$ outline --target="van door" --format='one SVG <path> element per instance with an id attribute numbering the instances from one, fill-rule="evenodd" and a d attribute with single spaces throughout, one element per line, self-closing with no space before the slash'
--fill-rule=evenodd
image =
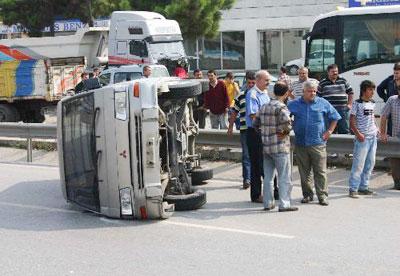
<path id="1" fill-rule="evenodd" d="M 63 101 L 62 106 L 62 118 L 61 122 L 62 136 L 62 140 L 63 162 L 59 162 L 64 166 L 64 178 L 67 200 L 71 201 L 85 208 L 96 212 L 100 211 L 98 180 L 96 144 L 95 123 L 97 112 L 94 103 L 94 92 L 89 92 Z"/>

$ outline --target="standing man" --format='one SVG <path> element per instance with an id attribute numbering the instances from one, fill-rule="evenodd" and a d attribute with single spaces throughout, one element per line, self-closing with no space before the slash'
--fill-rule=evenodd
<path id="1" fill-rule="evenodd" d="M 379 97 L 383 99 L 385 103 L 386 103 L 389 98 L 390 97 L 397 94 L 397 89 L 400 85 L 400 62 L 398 62 L 394 64 L 393 73 L 393 75 L 389 76 L 378 85 L 377 90 Z M 391 119 L 389 116 L 388 119 L 387 134 L 390 135 L 392 134 L 392 124 Z"/>
<path id="2" fill-rule="evenodd" d="M 145 65 L 143 68 L 143 77 L 145 78 L 149 78 L 151 76 L 152 70 L 150 66 L 149 65 Z"/>
<path id="3" fill-rule="evenodd" d="M 319 84 L 318 89 L 318 95 L 328 101 L 337 111 L 341 117 L 337 124 L 337 132 L 340 134 L 350 134 L 349 123 L 349 110 L 351 110 L 353 99 L 353 92 L 352 88 L 345 78 L 339 77 L 338 67 L 336 64 L 332 64 L 327 67 L 328 74 L 328 78 L 323 79 Z"/>
<path id="4" fill-rule="evenodd" d="M 199 128 L 204 129 L 205 127 L 205 121 L 207 114 L 207 110 L 203 108 L 204 100 L 204 94 L 202 93 L 196 97 L 196 99 L 195 103 L 193 107 L 193 115 L 194 121 L 198 124 Z M 195 69 L 193 73 L 194 80 L 195 79 L 203 79 L 203 75 L 201 70 L 199 69 Z"/>
<path id="5" fill-rule="evenodd" d="M 239 88 L 238 84 L 234 81 L 234 76 L 232 72 L 227 72 L 226 76 L 224 80 L 224 83 L 226 87 L 230 103 L 230 107 L 232 107 L 234 105 L 234 101 L 235 97 L 237 97 L 240 91 Z"/>
<path id="6" fill-rule="evenodd" d="M 352 198 L 358 198 L 358 195 L 370 195 L 374 193 L 369 188 L 369 180 L 375 164 L 375 158 L 377 146 L 377 137 L 378 129 L 376 125 L 374 113 L 375 103 L 372 99 L 374 94 L 375 85 L 372 81 L 364 80 L 360 86 L 360 99 L 354 101 L 351 111 L 350 120 L 350 126 L 355 136 L 352 167 L 349 182 L 349 196 Z"/>
<path id="7" fill-rule="evenodd" d="M 240 138 L 242 150 L 242 168 L 243 184 L 242 188 L 247 190 L 250 186 L 251 180 L 251 166 L 248 147 L 247 144 L 247 136 L 246 113 L 246 95 L 249 90 L 255 85 L 255 72 L 246 72 L 246 81 L 245 90 L 242 90 L 239 95 L 235 98 L 233 107 L 232 112 L 229 118 L 228 135 L 232 135 L 234 123 L 239 113 L 240 127 Z"/>
<path id="8" fill-rule="evenodd" d="M 89 74 L 87 72 L 83 72 L 82 74 L 81 72 L 81 81 L 76 85 L 74 91 L 75 89 L 75 94 L 78 94 L 82 92 L 87 90 L 84 83 L 85 81 L 85 80 L 89 79 Z"/>
<path id="9" fill-rule="evenodd" d="M 251 202 L 263 203 L 263 199 L 261 193 L 261 178 L 263 171 L 263 165 L 262 143 L 260 134 L 253 126 L 253 121 L 257 113 L 263 105 L 268 103 L 270 100 L 267 88 L 270 81 L 270 76 L 267 70 L 259 70 L 256 74 L 255 86 L 247 92 L 245 99 L 246 99 L 246 106 L 247 144 L 249 152 L 251 167 Z"/>
<path id="10" fill-rule="evenodd" d="M 381 117 L 380 128 L 381 138 L 383 142 L 387 142 L 388 136 L 386 131 L 387 123 L 389 116 L 391 116 L 392 127 L 392 131 L 391 136 L 400 139 L 400 85 L 397 88 L 397 95 L 390 96 L 387 101 L 382 111 Z M 400 158 L 390 158 L 391 169 L 394 182 L 394 188 L 400 191 Z"/>
<path id="11" fill-rule="evenodd" d="M 263 157 L 264 177 L 263 198 L 264 210 L 268 211 L 275 208 L 275 203 L 273 193 L 273 180 L 276 169 L 278 175 L 279 189 L 279 212 L 292 211 L 297 211 L 298 207 L 292 207 L 291 204 L 290 194 L 292 189 L 291 176 L 290 147 L 290 139 L 289 135 L 291 128 L 291 122 L 290 113 L 284 102 L 285 102 L 289 94 L 288 87 L 284 82 L 279 82 L 274 85 L 274 96 L 268 104 L 263 105 L 257 114 L 253 124 L 257 128 L 261 128 L 261 133 L 263 145 Z"/>
<path id="12" fill-rule="evenodd" d="M 304 89 L 304 93 L 302 97 L 289 102 L 288 107 L 292 115 L 294 115 L 294 122 L 293 127 L 295 134 L 295 150 L 301 181 L 303 197 L 300 203 L 308 203 L 313 201 L 313 190 L 311 185 L 312 181 L 311 174 L 311 169 L 313 169 L 315 189 L 320 205 L 325 206 L 329 205 L 327 199 L 328 195 L 326 166 L 327 162 L 326 142 L 334 130 L 338 121 L 341 117 L 334 107 L 327 101 L 320 97 L 316 97 L 317 89 L 317 83 L 308 80 L 303 83 Z M 325 122 L 328 121 L 329 127 L 327 128 Z"/>
<path id="13" fill-rule="evenodd" d="M 210 111 L 210 117 L 211 125 L 213 129 L 227 129 L 226 120 L 226 115 L 228 111 L 229 105 L 230 107 L 229 98 L 227 92 L 226 87 L 223 81 L 217 79 L 216 72 L 213 70 L 209 70 L 207 74 L 209 81 L 209 91 L 206 92 L 204 98 L 204 108 L 209 109 Z"/>
<path id="14" fill-rule="evenodd" d="M 97 67 L 96 66 L 93 70 L 93 78 L 98 78 L 98 77 L 100 73 L 100 69 Z"/>
<path id="15" fill-rule="evenodd" d="M 307 77 L 309 72 L 307 67 L 300 67 L 298 71 L 298 80 L 292 82 L 289 88 L 290 95 L 289 93 L 289 95 L 290 99 L 294 99 L 299 98 L 303 96 L 303 83 L 307 80 L 315 81 L 317 83 L 319 82 L 315 79 Z"/>
<path id="16" fill-rule="evenodd" d="M 278 79 L 278 81 L 283 82 L 289 87 L 291 86 L 291 80 L 289 76 L 287 75 L 287 71 L 285 67 L 281 65 Z"/>

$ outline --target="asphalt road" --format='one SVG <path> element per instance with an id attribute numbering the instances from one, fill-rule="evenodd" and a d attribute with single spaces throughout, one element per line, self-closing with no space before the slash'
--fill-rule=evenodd
<path id="1" fill-rule="evenodd" d="M 264 212 L 261 205 L 249 202 L 249 190 L 240 190 L 240 164 L 221 162 L 209 163 L 215 170 L 215 178 L 203 187 L 207 190 L 208 203 L 200 210 L 189 212 L 176 212 L 170 219 L 159 221 L 126 221 L 109 219 L 86 212 L 68 204 L 62 199 L 57 163 L 53 153 L 31 165 L 22 162 L 24 157 L 0 149 L 0 275 L 272 275 L 400 275 L 400 224 L 399 207 L 400 191 L 391 190 L 391 178 L 386 172 L 374 172 L 371 187 L 377 190 L 378 194 L 357 199 L 347 198 L 347 183 L 349 171 L 344 169 L 329 169 L 330 197 L 330 206 L 324 207 L 314 204 L 300 205 L 301 193 L 297 168 L 294 168 L 293 203 L 301 209 L 292 213 Z"/>

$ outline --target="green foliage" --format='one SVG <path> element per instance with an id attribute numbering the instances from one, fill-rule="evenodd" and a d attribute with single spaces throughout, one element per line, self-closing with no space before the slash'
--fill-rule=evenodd
<path id="1" fill-rule="evenodd" d="M 93 14 L 94 18 L 109 16 L 113 11 L 130 10 L 132 9 L 131 5 L 130 0 L 94 0 L 92 4 Z"/>
<path id="2" fill-rule="evenodd" d="M 160 7 L 156 7 L 156 10 L 161 13 L 166 15 L 166 17 L 177 20 L 179 22 L 183 35 L 187 38 L 194 38 L 203 36 L 208 37 L 214 37 L 218 32 L 220 19 L 221 19 L 221 10 L 227 9 L 231 8 L 234 3 L 234 0 L 172 0 L 171 3 L 164 8 Z"/>
<path id="3" fill-rule="evenodd" d="M 212 37 L 217 34 L 221 17 L 221 10 L 227 9 L 231 8 L 235 0 L 155 0 L 151 1 L 147 0 L 0 0 L 0 16 L 3 20 L 4 24 L 10 25 L 19 23 L 26 28 L 31 36 L 40 36 L 43 29 L 48 26 L 53 26 L 56 18 L 78 18 L 82 21 L 88 23 L 92 22 L 93 18 L 104 16 L 109 16 L 113 11 L 120 10 L 136 10 L 155 11 L 164 15 L 168 18 L 177 20 L 180 25 L 183 34 L 185 38 L 194 38 L 203 36 Z"/>
<path id="4" fill-rule="evenodd" d="M 18 23 L 27 29 L 30 36 L 41 36 L 43 28 L 50 26 L 53 33 L 53 29 L 55 18 L 78 18 L 85 22 L 89 22 L 91 17 L 89 11 L 89 9 L 85 8 L 90 2 L 90 0 L 31 0 L 0 0 L 0 18 L 1 16 L 5 25 L 10 25 Z"/>

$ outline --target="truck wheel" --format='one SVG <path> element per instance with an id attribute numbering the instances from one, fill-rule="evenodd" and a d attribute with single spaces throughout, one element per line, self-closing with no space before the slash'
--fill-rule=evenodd
<path id="1" fill-rule="evenodd" d="M 167 195 L 163 198 L 170 204 L 175 204 L 175 210 L 178 211 L 185 211 L 198 209 L 206 203 L 206 193 L 204 190 L 200 189 L 194 189 L 193 193 L 182 195 Z"/>
<path id="2" fill-rule="evenodd" d="M 164 93 L 159 94 L 158 98 L 161 99 L 180 99 L 191 98 L 196 96 L 202 93 L 201 86 L 202 85 L 198 82 L 200 81 L 190 80 L 183 80 L 179 81 L 173 81 L 168 83 L 169 91 Z"/>
<path id="3" fill-rule="evenodd" d="M 19 114 L 16 108 L 10 105 L 4 104 L 0 104 L 0 122 L 17 122 L 19 119 Z"/>
<path id="4" fill-rule="evenodd" d="M 35 111 L 34 116 L 34 122 L 37 123 L 43 123 L 45 120 L 45 116 L 43 114 L 42 115 L 40 111 Z"/>
<path id="5" fill-rule="evenodd" d="M 204 181 L 211 179 L 213 176 L 213 171 L 212 169 L 204 168 L 194 168 L 191 172 L 191 177 L 192 185 L 195 186 L 205 184 Z"/>

